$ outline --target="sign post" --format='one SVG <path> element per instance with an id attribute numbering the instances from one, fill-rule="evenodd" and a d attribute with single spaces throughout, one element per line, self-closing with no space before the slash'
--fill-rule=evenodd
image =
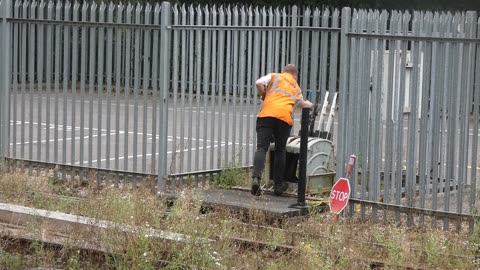
<path id="1" fill-rule="evenodd" d="M 351 155 L 349 162 L 347 166 L 346 174 L 346 178 L 340 178 L 333 186 L 330 195 L 329 203 L 330 211 L 334 213 L 333 222 L 336 223 L 339 215 L 347 205 L 349 200 L 351 191 L 349 182 L 348 177 L 350 177 L 350 174 L 353 169 L 354 164 L 356 159 L 356 155 Z"/>

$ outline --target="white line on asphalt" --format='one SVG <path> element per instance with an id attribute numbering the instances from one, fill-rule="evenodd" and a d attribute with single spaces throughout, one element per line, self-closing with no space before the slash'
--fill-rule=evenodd
<path id="1" fill-rule="evenodd" d="M 204 142 L 204 141 L 211 142 L 210 140 L 206 140 L 199 138 L 192 138 L 193 141 L 197 141 Z M 116 130 L 112 129 L 110 131 L 110 136 L 116 135 Z M 173 141 L 173 136 L 169 135 L 167 138 L 168 141 L 171 142 Z M 152 137 L 152 138 L 148 138 L 149 140 L 153 139 L 153 134 L 147 133 L 147 137 Z M 125 134 L 124 130 L 119 130 L 119 135 Z M 143 133 L 139 132 L 138 131 L 137 136 L 143 136 Z M 223 143 L 223 141 L 217 141 L 215 140 L 212 142 L 217 143 Z M 67 130 L 72 130 L 72 126 L 67 126 Z M 129 135 L 135 135 L 135 133 L 133 132 L 128 132 Z M 63 129 L 63 125 L 58 125 L 59 129 Z M 92 131 L 98 131 L 98 129 L 92 127 Z M 33 122 L 31 123 L 38 126 L 38 122 Z M 41 123 L 39 124 L 46 127 L 46 123 Z M 50 129 L 54 129 L 54 125 L 50 125 Z M 178 136 L 177 135 L 176 139 L 181 140 L 182 138 Z M 107 132 L 107 130 L 105 129 L 101 129 L 102 132 Z M 80 128 L 75 126 L 75 130 L 80 130 Z M 158 135 L 154 136 L 158 139 L 161 137 Z M 21 122 L 17 120 L 17 124 L 21 124 Z M 88 131 L 90 129 L 86 128 L 84 130 Z M 26 122 L 24 123 L 28 124 L 31 122 Z M 184 138 L 184 140 L 188 140 L 188 138 Z M 83 138 L 88 138 L 88 136 L 87 136 Z M 105 136 L 107 135 L 103 135 L 101 136 Z M 41 142 L 45 142 L 47 141 L 43 141 Z M 49 141 L 52 142 L 52 140 Z"/>
<path id="2" fill-rule="evenodd" d="M 199 147 L 198 150 L 194 148 L 191 149 L 191 151 L 199 151 L 204 149 L 204 148 L 205 147 Z M 152 155 L 152 153 L 148 153 L 144 155 L 147 157 L 151 157 Z M 125 158 L 125 156 L 122 156 L 117 158 L 120 160 L 124 160 Z M 127 159 L 131 159 L 135 156 L 132 155 L 128 155 Z M 109 159 L 111 161 L 115 161 L 117 157 L 113 157 Z M 167 155 L 173 154 L 173 151 L 169 151 L 168 150 Z M 105 158 L 103 159 L 101 159 L 100 162 L 104 162 L 108 160 Z M 85 164 L 91 162 L 87 160 L 86 160 L 82 162 Z M 98 163 L 98 160 L 92 160 L 92 163 Z M 143 157 L 143 154 L 140 154 L 135 157 Z M 212 148 L 212 146 L 207 146 L 205 149 L 208 149 Z M 75 162 L 75 165 L 79 165 L 80 164 L 79 160 L 78 162 Z M 181 153 L 181 150 L 178 150 L 174 153 Z M 188 154 L 188 149 L 187 149 L 183 151 L 184 153 L 187 152 Z M 213 148 L 217 148 L 218 146 L 219 145 L 214 145 Z M 240 143 L 235 143 L 235 145 L 240 145 Z M 233 144 L 231 143 L 227 144 L 229 145 L 229 146 Z M 246 144 L 241 144 L 244 146 L 246 146 Z M 159 153 L 156 153 L 156 155 L 157 157 Z M 223 146 L 225 146 L 224 142 L 222 145 Z"/>
<path id="3" fill-rule="evenodd" d="M 195 107 L 191 108 L 185 107 L 187 108 L 182 108 L 187 111 L 191 111 L 196 113 L 197 111 Z M 218 113 L 220 112 L 215 112 L 215 115 L 233 115 L 230 113 L 224 112 Z M 256 117 L 257 113 L 253 113 L 255 114 L 248 115 L 244 114 L 243 117 Z M 139 109 L 141 109 L 145 106 L 143 106 L 143 100 L 139 100 L 142 104 L 137 105 Z M 125 103 L 121 101 L 119 107 L 125 107 Z M 72 103 L 72 99 L 66 99 L 67 104 L 68 103 Z M 58 99 L 63 101 L 59 101 L 60 104 L 64 103 L 62 97 L 58 97 L 60 98 Z M 153 106 L 146 105 L 147 109 L 153 109 Z M 179 111 L 183 110 L 178 105 L 176 109 L 178 111 Z M 173 111 L 175 108 L 168 107 L 168 111 Z M 135 104 L 128 104 L 129 107 L 134 108 Z M 116 105 L 113 101 L 110 106 L 115 107 Z M 102 100 L 102 105 L 107 105 L 107 102 L 103 101 Z M 77 100 L 74 102 L 81 104 L 81 100 Z M 199 109 L 198 112 L 203 113 L 206 111 Z M 89 100 L 85 100 L 85 104 L 89 104 Z M 99 102 L 94 101 L 95 106 L 97 106 Z M 258 110 L 261 106 L 261 103 L 257 106 Z M 160 105 L 156 107 L 160 110 Z M 211 113 L 210 111 L 205 112 L 207 113 Z M 253 107 L 255 105 L 249 105 Z"/>
<path id="4" fill-rule="evenodd" d="M 38 141 L 34 141 L 30 142 L 26 141 L 23 144 L 26 145 L 30 144 L 35 144 L 39 143 Z M 62 136 L 62 138 L 58 137 L 57 142 L 59 142 L 64 141 Z M 51 139 L 47 142 L 52 143 L 56 142 L 55 141 L 55 139 Z M 98 137 L 98 134 L 94 134 L 93 136 L 92 134 L 91 138 L 95 138 Z M 69 141 L 73 139 L 70 137 L 67 137 L 65 141 Z M 107 135 L 106 132 L 104 135 L 102 132 L 101 136 L 104 137 L 108 136 Z M 85 136 L 82 138 L 87 139 L 90 138 L 90 136 Z M 45 143 L 48 141 L 44 140 L 43 140 L 39 142 L 41 143 Z M 17 142 L 16 145 L 22 145 L 22 143 L 23 142 Z M 75 137 L 74 139 L 76 140 L 81 139 L 81 137 Z M 110 134 L 110 136 L 117 135 L 115 134 Z M 10 143 L 10 146 L 13 146 L 13 143 Z M 123 132 L 119 132 L 119 134 L 123 134 Z"/>

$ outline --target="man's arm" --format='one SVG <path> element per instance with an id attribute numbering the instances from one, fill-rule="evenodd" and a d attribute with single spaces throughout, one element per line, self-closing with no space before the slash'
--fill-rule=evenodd
<path id="1" fill-rule="evenodd" d="M 261 97 L 262 100 L 264 100 L 266 93 L 266 86 L 270 83 L 272 75 L 270 74 L 269 74 L 257 79 L 256 83 L 256 87 L 258 92 Z"/>
<path id="2" fill-rule="evenodd" d="M 312 108 L 313 106 L 313 105 L 310 101 L 306 100 L 303 100 L 302 98 L 302 100 L 298 102 L 298 107 L 303 108 Z"/>
<path id="3" fill-rule="evenodd" d="M 304 99 L 301 93 L 297 96 L 297 100 L 295 106 L 299 108 L 312 108 L 313 106 L 313 104 L 309 101 Z"/>
<path id="4" fill-rule="evenodd" d="M 263 83 L 258 83 L 257 81 L 256 86 L 257 90 L 259 94 L 262 98 L 262 100 L 264 99 L 265 95 L 265 87 Z"/>

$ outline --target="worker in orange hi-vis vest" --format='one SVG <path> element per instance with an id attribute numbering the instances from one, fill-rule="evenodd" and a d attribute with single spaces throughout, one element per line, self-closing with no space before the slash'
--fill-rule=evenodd
<path id="1" fill-rule="evenodd" d="M 256 196 L 261 195 L 260 181 L 265 165 L 266 154 L 268 150 L 272 136 L 273 135 L 275 144 L 274 163 L 273 177 L 274 181 L 274 194 L 279 196 L 288 188 L 288 184 L 283 179 L 284 175 L 286 151 L 286 143 L 293 125 L 293 119 L 292 115 L 294 107 L 305 108 L 310 108 L 314 105 L 309 101 L 303 99 L 302 91 L 297 82 L 298 70 L 296 66 L 292 64 L 287 64 L 281 73 L 272 73 L 262 77 L 256 81 L 256 87 L 263 101 L 263 105 L 257 117 L 256 129 L 257 135 L 257 146 L 254 158 L 254 167 L 252 179 L 251 193 Z"/>

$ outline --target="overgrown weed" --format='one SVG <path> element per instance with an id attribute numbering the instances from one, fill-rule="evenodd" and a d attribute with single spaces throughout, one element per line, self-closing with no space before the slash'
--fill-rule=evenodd
<path id="1" fill-rule="evenodd" d="M 248 177 L 247 171 L 243 168 L 241 168 L 239 164 L 232 163 L 227 165 L 223 167 L 221 173 L 213 177 L 212 184 L 213 187 L 222 189 L 229 188 L 236 186 L 242 186 L 246 184 Z"/>
<path id="2" fill-rule="evenodd" d="M 197 189 L 184 189 L 167 214 L 167 201 L 152 194 L 148 189 L 131 185 L 116 187 L 105 185 L 100 188 L 95 185 L 81 187 L 83 191 L 81 197 L 64 203 L 59 197 L 79 193 L 70 185 L 52 184 L 47 177 L 28 177 L 21 174 L 9 175 L 0 175 L 0 199 L 5 202 L 52 210 L 61 210 L 71 213 L 110 221 L 130 228 L 128 233 L 123 227 L 111 228 L 100 236 L 90 232 L 72 232 L 78 239 L 72 238 L 70 246 L 66 246 L 59 257 L 58 252 L 38 242 L 33 242 L 26 255 L 0 249 L 0 267 L 7 269 L 16 269 L 34 266 L 58 266 L 70 269 L 86 269 L 84 265 L 98 266 L 77 251 L 75 243 L 83 238 L 98 239 L 98 244 L 108 248 L 111 255 L 103 257 L 103 269 L 159 269 L 159 259 L 170 261 L 166 268 L 174 269 L 369 269 L 369 260 L 380 260 L 389 264 L 384 268 L 395 268 L 405 264 L 432 269 L 476 269 L 480 267 L 478 260 L 480 241 L 480 232 L 478 224 L 473 234 L 453 233 L 430 229 L 410 229 L 391 224 L 383 225 L 342 219 L 336 224 L 332 224 L 329 216 L 317 212 L 308 217 L 292 219 L 276 224 L 276 229 L 268 228 L 273 222 L 265 214 L 251 209 L 242 213 L 224 209 L 216 210 L 201 214 L 201 197 Z M 242 249 L 234 242 L 233 238 L 244 238 L 267 243 L 267 248 Z M 294 252 L 274 252 L 274 245 L 293 245 Z M 32 224 L 30 230 L 34 234 L 42 235 L 41 224 Z M 169 240 L 157 238 L 160 232 Z"/>

